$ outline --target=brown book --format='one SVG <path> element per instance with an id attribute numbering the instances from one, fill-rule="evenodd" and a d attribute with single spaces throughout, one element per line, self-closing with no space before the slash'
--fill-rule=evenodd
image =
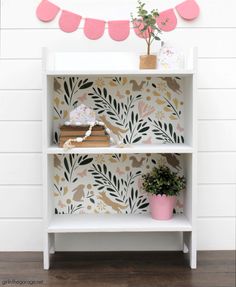
<path id="1" fill-rule="evenodd" d="M 86 141 L 80 143 L 74 142 L 73 143 L 74 146 L 77 147 L 108 147 L 110 146 L 110 142 L 108 141 L 88 141 L 84 140 Z M 64 147 L 63 146 L 64 143 L 62 143 L 60 142 L 60 147 Z"/>
<path id="2" fill-rule="evenodd" d="M 62 126 L 60 129 L 62 137 L 63 136 L 69 136 L 71 137 L 84 136 L 89 127 L 73 126 Z M 101 126 L 94 126 L 91 132 L 92 132 L 92 135 L 106 135 L 105 128 Z"/>
<path id="3" fill-rule="evenodd" d="M 61 135 L 64 136 L 75 137 L 80 136 L 84 136 L 86 131 L 61 131 Z M 90 134 L 98 136 L 102 136 L 106 135 L 105 131 L 92 131 L 92 133 Z"/>
<path id="4" fill-rule="evenodd" d="M 88 137 L 87 136 L 86 141 L 108 141 L 110 140 L 109 136 L 104 135 L 102 136 L 96 136 L 92 135 Z M 60 139 L 60 143 L 61 141 L 64 142 L 70 139 L 74 139 L 78 137 L 76 136 L 70 137 L 66 136 L 62 136 L 61 134 Z"/>
<path id="5" fill-rule="evenodd" d="M 89 127 L 89 125 L 87 126 L 73 126 L 71 125 L 69 126 L 64 125 L 59 128 L 64 131 L 64 130 L 68 131 L 69 130 L 78 130 L 87 131 Z M 97 125 L 93 127 L 92 130 L 103 130 L 106 128 L 103 126 L 99 126 Z"/>

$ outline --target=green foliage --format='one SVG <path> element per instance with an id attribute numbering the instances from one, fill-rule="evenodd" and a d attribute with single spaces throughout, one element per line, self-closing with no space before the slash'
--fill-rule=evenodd
<path id="1" fill-rule="evenodd" d="M 172 123 L 166 124 L 168 123 L 163 123 L 160 121 L 153 120 L 150 118 L 147 119 L 153 124 L 154 128 L 152 131 L 155 135 L 157 140 L 161 140 L 165 143 L 184 143 L 184 138 L 182 135 L 178 135 L 174 130 Z"/>
<path id="2" fill-rule="evenodd" d="M 93 82 L 89 82 L 89 80 L 88 78 L 83 80 L 78 77 L 70 77 L 69 80 L 70 81 L 64 80 L 64 99 L 67 105 L 71 105 L 75 107 L 78 103 L 78 100 L 74 100 L 74 96 L 79 90 L 83 90 L 89 88 L 93 85 Z"/>
<path id="3" fill-rule="evenodd" d="M 129 132 L 130 130 L 130 135 L 126 134 L 125 138 L 123 140 L 124 143 L 127 144 L 131 144 L 139 142 L 142 138 L 142 136 L 143 136 L 147 135 L 147 131 L 149 130 L 148 122 L 141 118 L 140 117 L 138 113 L 135 114 L 133 110 L 131 113 L 131 118 L 128 124 Z"/>
<path id="4" fill-rule="evenodd" d="M 111 120 L 115 121 L 116 124 L 122 127 L 123 127 L 124 123 L 124 115 L 121 111 L 121 104 L 113 97 L 109 94 L 106 88 L 100 89 L 98 86 L 97 89 L 93 87 L 93 92 L 88 94 L 94 100 L 95 106 L 94 110 L 98 112 L 98 115 L 103 113 L 106 112 L 108 116 L 109 116 Z"/>
<path id="5" fill-rule="evenodd" d="M 105 164 L 102 165 L 98 164 L 96 165 L 92 164 L 92 169 L 87 170 L 93 175 L 95 183 L 92 186 L 97 187 L 98 191 L 106 191 L 115 201 L 124 205 L 126 214 L 142 212 L 146 212 L 148 204 L 146 196 L 139 194 L 138 190 L 131 186 L 135 183 L 135 179 L 141 175 L 141 171 L 131 172 L 128 173 L 126 178 L 119 177 L 119 175 L 113 174 Z M 122 155 L 118 154 L 114 158 L 118 159 Z"/>
<path id="6" fill-rule="evenodd" d="M 161 195 L 165 194 L 166 195 L 171 196 L 178 195 L 178 194 L 181 190 L 185 188 L 186 182 L 184 177 L 181 177 L 176 174 L 178 173 L 173 172 L 166 166 L 160 166 L 157 168 L 155 167 L 152 171 L 152 172 L 142 176 L 143 180 L 143 186 L 146 192 L 156 195 L 160 194 Z"/>
<path id="7" fill-rule="evenodd" d="M 64 157 L 63 162 L 65 168 L 64 171 L 64 176 L 67 182 L 70 182 L 75 183 L 78 179 L 78 177 L 74 175 L 75 170 L 80 166 L 86 165 L 92 162 L 93 160 L 93 158 L 89 158 L 88 155 L 82 156 L 77 157 L 75 154 L 71 154 L 69 155 Z"/>
<path id="8" fill-rule="evenodd" d="M 134 28 L 138 28 L 140 31 L 140 35 L 148 35 L 147 39 L 145 36 L 144 38 L 147 44 L 147 54 L 150 55 L 150 47 L 154 40 L 159 41 L 161 40 L 160 36 L 161 32 L 156 23 L 156 20 L 158 16 L 159 18 L 159 14 L 157 9 L 154 9 L 149 12 L 144 8 L 146 4 L 141 2 L 141 0 L 138 0 L 137 13 L 137 17 L 134 17 L 132 13 L 131 16 L 131 21 L 134 25 Z"/>
<path id="9" fill-rule="evenodd" d="M 123 142 L 126 144 L 132 144 L 141 141 L 142 137 L 143 136 L 147 135 L 147 132 L 149 129 L 148 123 L 142 118 L 140 118 L 139 114 L 133 111 L 134 107 L 135 107 L 135 103 L 141 99 L 141 94 L 135 96 L 131 95 L 127 96 L 126 99 L 120 102 L 115 98 L 111 96 L 106 88 L 101 89 L 98 87 L 96 88 L 92 88 L 93 92 L 88 94 L 94 100 L 95 106 L 94 110 L 96 110 L 98 114 L 102 114 L 106 113 L 110 120 L 114 121 L 115 125 L 125 128 L 126 132 L 128 129 L 130 133 L 123 138 Z M 117 83 L 121 81 L 121 78 L 114 78 L 115 82 Z"/>

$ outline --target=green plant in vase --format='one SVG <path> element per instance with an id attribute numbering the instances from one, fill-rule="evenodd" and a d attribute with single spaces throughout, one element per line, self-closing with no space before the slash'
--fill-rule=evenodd
<path id="1" fill-rule="evenodd" d="M 138 0 L 137 13 L 137 17 L 134 17 L 132 13 L 131 16 L 131 21 L 137 34 L 146 41 L 147 49 L 147 54 L 145 55 L 141 55 L 140 58 L 140 69 L 155 69 L 157 65 L 157 56 L 151 54 L 151 46 L 154 41 L 161 41 L 160 35 L 161 31 L 158 27 L 156 21 L 159 16 L 158 10 L 154 9 L 149 12 L 145 9 L 145 3 L 143 3 L 139 0 Z"/>
<path id="2" fill-rule="evenodd" d="M 147 174 L 142 176 L 143 180 L 143 187 L 145 191 L 149 194 L 149 199 L 151 214 L 154 219 L 165 220 L 172 218 L 173 214 L 173 209 L 175 205 L 177 196 L 180 191 L 184 189 L 186 185 L 186 181 L 184 176 L 179 176 L 176 172 L 172 172 L 167 166 L 160 166 L 154 168 L 151 172 Z"/>

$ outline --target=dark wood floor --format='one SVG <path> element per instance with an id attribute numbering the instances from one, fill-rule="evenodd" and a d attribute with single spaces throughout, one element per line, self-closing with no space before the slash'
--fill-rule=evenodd
<path id="1" fill-rule="evenodd" d="M 25 281 L 20 286 L 26 286 L 30 285 L 39 286 L 57 286 L 106 287 L 147 287 L 151 286 L 170 287 L 235 287 L 235 251 L 216 251 L 212 252 L 198 252 L 198 270 L 191 270 L 185 257 L 181 252 L 137 252 L 79 253 L 57 253 L 52 256 L 51 263 L 51 268 L 48 272 L 42 269 L 42 253 L 0 253 L 0 284 L 7 286 L 20 285 L 21 281 Z"/>

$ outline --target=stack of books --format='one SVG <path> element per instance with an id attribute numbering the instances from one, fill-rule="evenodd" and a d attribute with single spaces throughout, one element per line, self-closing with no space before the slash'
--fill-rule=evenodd
<path id="1" fill-rule="evenodd" d="M 92 129 L 91 135 L 88 137 L 82 142 L 73 142 L 74 147 L 106 147 L 110 146 L 110 136 L 107 134 L 104 126 L 94 126 Z M 78 137 L 84 137 L 86 132 L 89 128 L 89 126 L 70 126 L 63 125 L 60 129 L 60 137 L 59 144 L 61 148 L 67 140 L 71 139 L 75 139 Z"/>

